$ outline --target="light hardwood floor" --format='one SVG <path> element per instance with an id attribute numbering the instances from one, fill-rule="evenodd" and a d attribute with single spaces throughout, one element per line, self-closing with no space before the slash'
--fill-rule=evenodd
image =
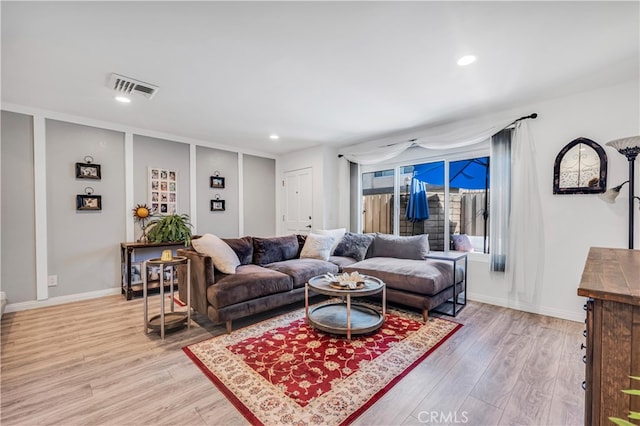
<path id="1" fill-rule="evenodd" d="M 238 425 L 248 423 L 181 350 L 183 346 L 226 332 L 223 325 L 216 325 L 196 314 L 193 328 L 169 333 L 163 342 L 157 333 L 143 334 L 143 312 L 141 300 L 124 301 L 120 295 L 4 315 L 1 322 L 1 425 Z M 465 325 L 354 422 L 358 425 L 407 425 L 430 424 L 507 425 L 583 425 L 584 394 L 580 386 L 584 375 L 581 349 L 583 324 L 478 303 L 470 302 L 455 320 Z M 234 328 L 264 319 L 264 315 L 237 322 Z M 152 314 L 160 304 L 156 295 L 151 301 Z"/>

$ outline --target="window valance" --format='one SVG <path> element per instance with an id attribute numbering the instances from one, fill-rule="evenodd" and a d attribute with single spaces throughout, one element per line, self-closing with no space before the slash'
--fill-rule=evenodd
<path id="1" fill-rule="evenodd" d="M 469 146 L 485 141 L 515 121 L 512 113 L 503 115 L 486 116 L 419 129 L 403 135 L 385 138 L 350 146 L 341 150 L 341 156 L 352 162 L 364 165 L 380 163 L 392 159 L 411 147 L 420 147 L 434 150 L 451 149 Z"/>

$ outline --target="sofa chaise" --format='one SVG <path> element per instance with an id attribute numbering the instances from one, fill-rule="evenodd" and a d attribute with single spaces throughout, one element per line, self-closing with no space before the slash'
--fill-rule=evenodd
<path id="1" fill-rule="evenodd" d="M 307 236 L 295 235 L 268 238 L 246 237 L 234 239 L 224 239 L 222 245 L 209 252 L 202 249 L 202 240 L 194 236 L 192 247 L 178 250 L 178 255 L 191 259 L 192 308 L 217 323 L 226 322 L 227 331 L 231 332 L 233 320 L 304 300 L 304 284 L 313 276 L 331 273 L 356 271 L 383 279 L 387 288 L 387 301 L 419 309 L 426 322 L 429 311 L 466 290 L 465 269 L 459 266 L 455 273 L 455 286 L 452 262 L 427 259 L 429 252 L 428 235 L 401 237 L 383 234 L 357 234 L 348 232 L 340 236 L 337 245 L 332 236 L 311 234 Z M 221 265 L 220 251 L 233 252 L 237 257 L 236 266 Z M 186 282 L 186 268 L 179 268 L 179 282 Z M 186 286 L 179 286 L 180 298 L 186 297 Z M 322 245 L 319 250 L 307 250 Z"/>

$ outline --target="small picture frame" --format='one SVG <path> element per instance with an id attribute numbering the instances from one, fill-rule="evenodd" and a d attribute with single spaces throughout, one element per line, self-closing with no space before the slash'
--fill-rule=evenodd
<path id="1" fill-rule="evenodd" d="M 131 264 L 131 283 L 132 285 L 137 284 L 142 284 L 142 280 L 141 269 L 142 267 L 141 262 L 136 262 Z"/>
<path id="2" fill-rule="evenodd" d="M 225 200 L 222 200 L 216 199 L 210 201 L 210 210 L 213 211 L 225 211 Z"/>
<path id="3" fill-rule="evenodd" d="M 154 282 L 160 280 L 160 267 L 156 265 L 147 267 L 147 282 Z M 163 280 L 165 284 L 169 284 L 171 279 L 171 273 L 172 267 L 167 265 L 164 269 Z M 177 268 L 173 268 L 174 278 L 174 284 L 176 284 L 178 278 L 177 272 Z M 133 274 L 132 276 L 132 282 L 133 280 Z"/>
<path id="4" fill-rule="evenodd" d="M 81 179 L 90 179 L 101 180 L 101 167 L 99 164 L 87 163 L 75 163 L 76 178 Z"/>
<path id="5" fill-rule="evenodd" d="M 225 178 L 223 177 L 215 176 L 211 176 L 210 179 L 210 187 L 213 188 L 219 188 L 217 189 L 225 188 Z"/>
<path id="6" fill-rule="evenodd" d="M 98 210 L 102 210 L 102 203 L 100 195 L 92 195 L 78 194 L 76 197 L 76 210 L 80 211 L 89 210 L 95 211 Z"/>

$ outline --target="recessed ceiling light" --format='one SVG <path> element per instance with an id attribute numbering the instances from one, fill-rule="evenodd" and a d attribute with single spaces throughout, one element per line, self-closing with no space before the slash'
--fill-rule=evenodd
<path id="1" fill-rule="evenodd" d="M 279 140 L 279 136 L 276 134 L 272 134 L 268 137 L 272 140 Z"/>
<path id="2" fill-rule="evenodd" d="M 465 55 L 458 60 L 457 63 L 460 66 L 466 66 L 476 61 L 476 56 L 472 55 Z"/>
<path id="3" fill-rule="evenodd" d="M 123 96 L 116 96 L 115 99 L 116 100 L 122 103 L 129 103 L 132 101 L 128 98 Z"/>

